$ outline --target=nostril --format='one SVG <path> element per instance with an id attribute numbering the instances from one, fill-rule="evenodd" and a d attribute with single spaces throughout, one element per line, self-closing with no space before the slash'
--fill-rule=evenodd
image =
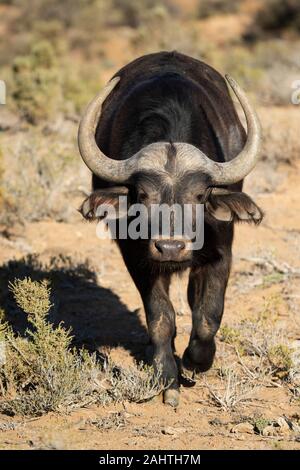
<path id="1" fill-rule="evenodd" d="M 161 241 L 156 241 L 155 244 L 156 249 L 161 253 L 163 253 L 163 245 Z"/>
<path id="2" fill-rule="evenodd" d="M 178 251 L 182 251 L 185 247 L 185 242 L 183 241 L 177 241 L 176 243 L 176 247 Z"/>

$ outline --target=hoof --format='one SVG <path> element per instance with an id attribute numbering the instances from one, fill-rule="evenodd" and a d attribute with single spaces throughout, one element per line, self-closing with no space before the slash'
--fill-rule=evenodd
<path id="1" fill-rule="evenodd" d="M 209 370 L 213 364 L 214 354 L 209 358 L 206 358 L 206 360 L 201 362 L 194 362 L 191 358 L 188 350 L 186 349 L 183 355 L 181 368 L 183 373 L 190 378 L 194 379 L 197 374 L 205 372 Z"/>
<path id="2" fill-rule="evenodd" d="M 163 398 L 164 404 L 167 404 L 173 407 L 177 407 L 179 404 L 179 390 L 175 389 L 168 389 L 164 391 Z"/>

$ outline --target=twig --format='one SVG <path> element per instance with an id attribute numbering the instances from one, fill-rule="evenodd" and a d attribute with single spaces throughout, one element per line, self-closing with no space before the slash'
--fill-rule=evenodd
<path id="1" fill-rule="evenodd" d="M 249 376 L 253 379 L 257 378 L 255 374 L 246 366 L 240 355 L 237 347 L 235 346 L 234 348 L 236 353 L 238 357 L 238 362 L 243 368 Z"/>

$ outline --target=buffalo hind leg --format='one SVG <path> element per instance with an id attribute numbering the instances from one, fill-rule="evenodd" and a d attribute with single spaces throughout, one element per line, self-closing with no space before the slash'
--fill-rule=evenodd
<path id="1" fill-rule="evenodd" d="M 183 369 L 196 372 L 205 372 L 212 366 L 216 350 L 215 340 L 214 338 L 220 326 L 224 308 L 224 298 L 230 270 L 230 255 L 217 263 L 195 270 L 191 270 L 188 288 L 188 299 L 190 307 L 192 311 L 192 329 L 188 347 L 184 353 L 182 361 Z"/>

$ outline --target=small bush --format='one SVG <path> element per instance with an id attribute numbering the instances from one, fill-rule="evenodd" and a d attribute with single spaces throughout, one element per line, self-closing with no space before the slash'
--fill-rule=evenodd
<path id="1" fill-rule="evenodd" d="M 240 332 L 235 329 L 228 326 L 229 325 L 225 325 L 220 328 L 220 339 L 226 343 L 231 344 L 235 344 L 240 338 Z"/>
<path id="2" fill-rule="evenodd" d="M 33 46 L 30 55 L 17 57 L 13 63 L 13 89 L 14 87 L 13 97 L 22 116 L 29 122 L 36 125 L 40 120 L 48 119 L 58 112 L 62 104 L 62 98 L 59 72 L 56 66 L 55 54 L 50 42 L 43 41 Z"/>
<path id="3" fill-rule="evenodd" d="M 255 419 L 254 418 L 253 423 L 255 433 L 260 434 L 262 434 L 263 431 L 266 427 L 267 426 L 271 424 L 271 421 L 263 417 L 259 417 Z"/>
<path id="4" fill-rule="evenodd" d="M 0 403 L 0 410 L 11 415 L 19 414 L 24 415 L 38 416 L 51 411 L 60 411 L 78 407 L 82 407 L 92 403 L 106 404 L 112 402 L 134 401 L 138 402 L 149 399 L 163 390 L 164 386 L 161 382 L 159 374 L 154 376 L 152 368 L 147 368 L 142 365 L 128 369 L 119 368 L 108 358 L 102 366 L 97 360 L 95 354 L 90 354 L 84 349 L 77 350 L 71 346 L 72 338 L 70 330 L 66 330 L 61 323 L 55 328 L 47 319 L 52 306 L 50 288 L 47 281 L 33 281 L 28 278 L 21 280 L 17 279 L 10 286 L 16 302 L 22 311 L 27 315 L 30 326 L 27 330 L 25 337 L 15 336 L 9 324 L 2 318 L 0 325 L 0 341 L 5 342 L 5 360 L 0 366 L 0 392 L 2 396 Z"/>
<path id="5" fill-rule="evenodd" d="M 246 378 L 241 378 L 237 372 L 230 367 L 219 370 L 220 385 L 216 386 L 208 384 L 204 378 L 204 384 L 207 388 L 212 402 L 217 406 L 227 411 L 234 410 L 238 406 L 247 401 L 251 400 L 254 392 L 257 387 L 253 380 Z"/>
<path id="6" fill-rule="evenodd" d="M 104 418 L 94 419 L 88 419 L 86 422 L 87 425 L 91 425 L 101 430 L 116 429 L 124 428 L 128 423 L 126 416 L 124 412 L 113 412 L 115 413 L 110 413 L 106 416 Z"/>
<path id="7" fill-rule="evenodd" d="M 285 379 L 289 377 L 289 374 L 293 364 L 292 356 L 293 350 L 284 344 L 277 344 L 271 347 L 268 351 L 268 357 L 271 364 L 273 368 L 273 374 L 282 379 Z"/>
<path id="8" fill-rule="evenodd" d="M 72 339 L 70 332 L 64 329 L 62 325 L 55 328 L 46 320 L 51 307 L 49 286 L 46 281 L 34 282 L 27 278 L 23 280 L 17 280 L 10 286 L 17 304 L 27 315 L 31 328 L 27 330 L 27 338 L 14 337 L 9 326 L 4 324 L 7 350 L 7 360 L 1 371 L 1 379 L 9 397 L 0 402 L 0 409 L 10 414 L 33 415 L 40 415 L 49 411 L 54 411 L 71 406 L 81 406 L 87 403 L 96 401 L 94 377 L 97 371 L 97 366 L 95 356 L 90 356 L 83 350 L 77 352 L 70 347 Z"/>
<path id="9" fill-rule="evenodd" d="M 115 16 L 119 24 L 129 26 L 133 28 L 137 28 L 143 25 L 152 15 L 161 11 L 166 14 L 171 12 L 173 10 L 171 6 L 168 1 L 162 2 L 158 0 L 146 0 L 142 1 L 138 0 L 113 0 L 112 9 L 115 13 Z"/>
<path id="10" fill-rule="evenodd" d="M 225 325 L 220 328 L 220 340 L 235 347 L 236 347 L 240 354 L 244 353 L 240 331 L 227 325 Z"/>
<path id="11" fill-rule="evenodd" d="M 160 378 L 161 374 L 160 370 L 156 376 L 153 375 L 153 368 L 143 364 L 143 363 L 134 367 L 130 367 L 125 369 L 117 367 L 114 363 L 108 361 L 105 368 L 107 376 L 106 380 L 109 385 L 109 397 L 115 402 L 122 402 L 127 401 L 140 403 L 151 399 L 165 388 L 167 388 L 169 384 L 162 384 Z"/>
<path id="12" fill-rule="evenodd" d="M 241 0 L 200 0 L 199 3 L 198 16 L 201 18 L 207 18 L 214 15 L 219 14 L 234 13 L 238 10 Z"/>
<path id="13" fill-rule="evenodd" d="M 253 377 L 258 371 L 261 376 L 269 376 L 276 380 L 288 380 L 293 369 L 293 350 L 284 336 L 284 331 L 279 328 L 276 324 L 277 310 L 276 300 L 269 300 L 266 304 L 263 310 L 256 319 L 245 319 L 239 324 L 232 327 L 225 326 L 220 329 L 220 340 L 234 347 L 242 363 L 247 362 L 248 366 L 248 371 L 254 366 L 255 374 L 249 374 Z"/>

